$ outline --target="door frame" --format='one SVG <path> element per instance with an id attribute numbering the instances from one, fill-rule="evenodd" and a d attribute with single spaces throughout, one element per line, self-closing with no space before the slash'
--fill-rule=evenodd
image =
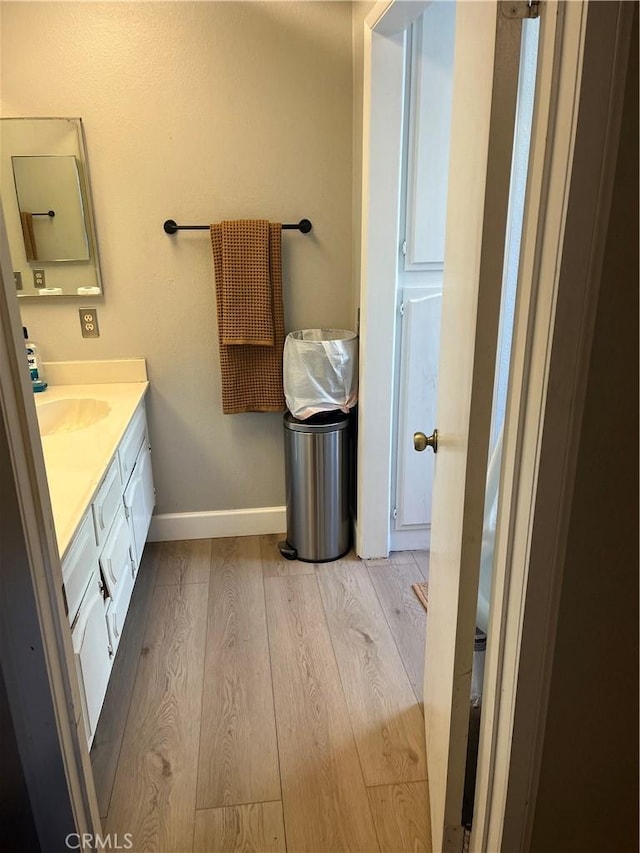
<path id="1" fill-rule="evenodd" d="M 527 850 L 530 846 L 542 756 L 565 557 L 592 344 L 614 182 L 634 6 L 621 0 L 603 6 L 617 9 L 615 18 L 600 4 L 546 2 L 541 24 L 539 64 L 525 215 L 505 427 L 483 701 L 474 820 L 470 851 Z"/>
<path id="2" fill-rule="evenodd" d="M 470 850 L 528 849 L 539 777 L 567 533 L 587 377 L 614 174 L 634 4 L 617 3 L 617 24 L 586 51 L 588 21 L 597 33 L 599 10 L 590 11 L 588 2 L 563 3 L 543 0 L 536 100 L 513 343 L 505 432 L 477 777 L 475 816 Z M 426 3 L 378 2 L 364 22 L 362 234 L 360 293 L 360 384 L 356 552 L 363 558 L 388 556 L 391 504 L 392 417 L 400 211 L 401 120 L 404 91 L 402 38 L 399 34 L 423 11 Z M 591 116 L 589 131 L 578 134 L 579 115 Z M 572 256 L 574 263 L 563 268 L 562 257 Z M 585 234 L 591 238 L 590 252 L 584 252 Z"/>

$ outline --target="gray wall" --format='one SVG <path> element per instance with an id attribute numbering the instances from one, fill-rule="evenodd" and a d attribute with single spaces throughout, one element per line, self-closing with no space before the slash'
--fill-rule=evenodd
<path id="1" fill-rule="evenodd" d="M 38 842 L 21 761 L 19 754 L 2 671 L 0 667 L 0 742 L 2 746 L 2 773 L 0 773 L 0 827 L 2 827 L 2 845 L 4 849 L 20 850 L 24 853 L 33 853 L 40 850 Z"/>
<path id="2" fill-rule="evenodd" d="M 636 5 L 632 55 L 628 74 L 623 122 L 588 384 L 566 558 L 541 773 L 531 850 L 535 853 L 623 853 L 638 849 L 638 312 L 638 22 Z"/>
<path id="3" fill-rule="evenodd" d="M 314 228 L 308 237 L 292 231 L 283 235 L 286 329 L 323 326 L 353 328 L 354 296 L 352 277 L 352 6 L 342 2 L 146 2 L 132 3 L 34 2 L 1 4 L 1 107 L 3 116 L 81 116 L 85 126 L 105 289 L 104 299 L 91 300 L 99 308 L 100 340 L 81 339 L 76 300 L 61 303 L 21 302 L 23 318 L 46 360 L 147 357 L 151 383 L 149 409 L 159 513 L 279 506 L 285 503 L 281 416 L 274 414 L 221 415 L 212 256 L 206 231 L 166 236 L 161 227 L 167 217 L 186 224 L 205 224 L 227 218 L 267 218 L 277 222 L 311 218 Z"/>
<path id="4" fill-rule="evenodd" d="M 360 301 L 361 256 L 362 244 L 361 238 L 362 194 L 363 115 L 364 83 L 364 47 L 365 19 L 375 6 L 373 0 L 358 0 L 352 4 L 353 94 L 353 250 L 352 254 L 353 260 L 354 311 L 356 311 Z"/>

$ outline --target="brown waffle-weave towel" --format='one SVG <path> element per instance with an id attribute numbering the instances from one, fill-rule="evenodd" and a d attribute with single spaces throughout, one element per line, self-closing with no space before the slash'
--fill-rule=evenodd
<path id="1" fill-rule="evenodd" d="M 245 325 L 245 332 L 240 333 L 241 322 L 225 321 L 225 270 L 229 270 L 230 256 L 229 252 L 225 269 L 225 234 L 228 230 L 232 235 L 226 245 L 233 245 L 232 254 L 239 254 L 238 233 L 255 236 L 256 231 L 246 227 L 255 223 L 246 221 L 224 222 L 210 225 L 216 284 L 216 298 L 222 385 L 223 413 L 284 411 L 285 407 L 282 376 L 282 357 L 284 342 L 284 322 L 282 298 L 281 239 L 281 224 L 264 222 L 268 238 L 265 252 L 251 252 L 255 263 L 246 280 L 250 282 L 259 282 L 256 288 L 257 310 L 253 312 L 252 295 L 249 289 L 243 298 L 228 298 L 226 305 L 246 305 L 245 312 L 256 319 L 255 324 Z M 261 343 L 225 343 L 225 340 L 238 340 L 246 333 Z M 267 303 L 272 327 L 272 344 L 268 344 L 268 321 L 264 321 Z M 265 296 L 263 274 L 265 256 L 268 266 L 268 296 Z M 249 266 L 243 257 L 240 265 L 246 272 Z M 233 329 L 233 335 L 224 335 Z"/>
<path id="2" fill-rule="evenodd" d="M 33 215 L 29 212 L 20 211 L 20 218 L 27 261 L 33 261 L 38 260 L 38 254 L 33 223 Z"/>
<path id="3" fill-rule="evenodd" d="M 221 222 L 222 256 L 222 277 L 217 286 L 222 295 L 222 323 L 220 331 L 222 343 L 237 345 L 248 344 L 253 345 L 274 346 L 272 291 L 270 279 L 270 252 L 269 223 L 265 220 L 238 220 Z"/>

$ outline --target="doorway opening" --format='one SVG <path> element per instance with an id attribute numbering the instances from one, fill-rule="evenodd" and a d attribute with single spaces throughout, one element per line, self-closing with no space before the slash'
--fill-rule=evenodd
<path id="1" fill-rule="evenodd" d="M 428 752 L 432 792 L 436 792 L 434 842 L 450 843 L 471 822 L 472 804 L 461 814 L 466 760 L 458 746 L 468 741 L 474 637 L 477 615 L 481 536 L 460 535 L 469 509 L 480 531 L 495 524 L 501 452 L 500 430 L 505 408 L 528 159 L 538 40 L 521 39 L 522 22 L 512 23 L 499 7 L 491 21 L 450 4 L 437 4 L 438 14 L 455 12 L 461 23 L 453 35 L 452 19 L 429 19 L 434 7 L 419 10 L 408 30 L 406 20 L 376 27 L 371 35 L 371 102 L 369 110 L 368 201 L 363 264 L 362 322 L 364 343 L 361 404 L 363 411 L 359 463 L 371 489 L 363 487 L 358 516 L 358 554 L 372 557 L 429 543 L 429 515 L 412 514 L 410 491 L 405 489 L 413 474 L 418 495 L 427 477 L 415 474 L 414 432 L 441 431 L 451 450 L 437 467 L 450 473 L 451 487 L 441 488 L 448 475 L 440 474 L 439 526 L 453 537 L 434 550 L 446 558 L 433 582 L 433 603 L 428 620 L 425 707 L 437 707 L 437 725 L 427 719 Z M 477 49 L 478 27 L 509 56 L 508 69 Z M 486 550 L 482 621 L 487 629 L 493 552 Z M 449 387 L 438 393 L 438 352 L 446 351 Z M 439 348 L 440 302 L 448 302 L 448 341 Z M 429 648 L 433 658 L 452 664 L 453 675 L 444 679 L 429 664 Z M 449 172 L 449 185 L 439 189 L 429 167 Z M 453 111 L 441 78 L 448 61 L 450 90 L 455 90 Z M 438 116 L 435 144 L 428 145 L 429 119 Z M 376 424 L 367 419 L 369 399 L 376 394 Z M 477 146 L 486 145 L 486 159 L 472 150 L 477 136 Z M 444 731 L 445 712 L 451 712 L 451 727 Z M 477 88 L 471 82 L 476 72 L 484 78 Z M 445 133 L 451 115 L 451 150 Z M 416 413 L 432 422 L 410 421 Z M 422 168 L 426 186 L 416 185 Z M 467 764 L 475 771 L 473 749 Z M 388 449 L 387 466 L 380 457 Z M 442 227 L 433 220 L 437 209 Z M 467 395 L 472 374 L 474 391 Z M 469 799 L 473 802 L 472 772 Z"/>

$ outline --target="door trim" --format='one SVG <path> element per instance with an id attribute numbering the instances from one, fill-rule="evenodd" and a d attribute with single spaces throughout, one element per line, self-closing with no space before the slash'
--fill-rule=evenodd
<path id="1" fill-rule="evenodd" d="M 358 455 L 358 496 L 356 538 L 356 552 L 363 558 L 387 557 L 391 523 L 391 501 L 394 385 L 396 350 L 396 323 L 398 307 L 398 277 L 400 250 L 401 188 L 404 124 L 407 29 L 428 5 L 428 0 L 389 0 L 376 4 L 365 20 L 364 33 L 361 265 L 360 290 L 359 416 Z"/>
<path id="2" fill-rule="evenodd" d="M 393 423 L 394 372 L 396 341 L 397 285 L 400 236 L 400 195 L 402 159 L 406 32 L 384 35 L 374 30 L 380 20 L 377 7 L 364 24 L 363 141 L 362 251 L 361 260 L 358 449 L 358 479 L 356 551 L 363 558 L 387 557 L 389 550 Z M 390 7 L 385 3 L 383 12 Z"/>
<path id="3" fill-rule="evenodd" d="M 0 211 L 0 414 L 6 434 L 6 446 L 2 446 L 2 463 L 13 477 L 12 487 L 3 488 L 2 499 L 8 503 L 8 515 L 20 521 L 13 527 L 10 543 L 3 548 L 0 606 L 0 653 L 15 732 L 37 832 L 43 850 L 60 850 L 64 843 L 63 832 L 99 834 L 101 826 L 86 740 L 79 733 L 80 697 L 70 632 L 63 605 L 60 565 L 33 397 L 26 371 L 21 364 L 24 357 L 20 315 L 13 285 L 5 223 Z"/>

